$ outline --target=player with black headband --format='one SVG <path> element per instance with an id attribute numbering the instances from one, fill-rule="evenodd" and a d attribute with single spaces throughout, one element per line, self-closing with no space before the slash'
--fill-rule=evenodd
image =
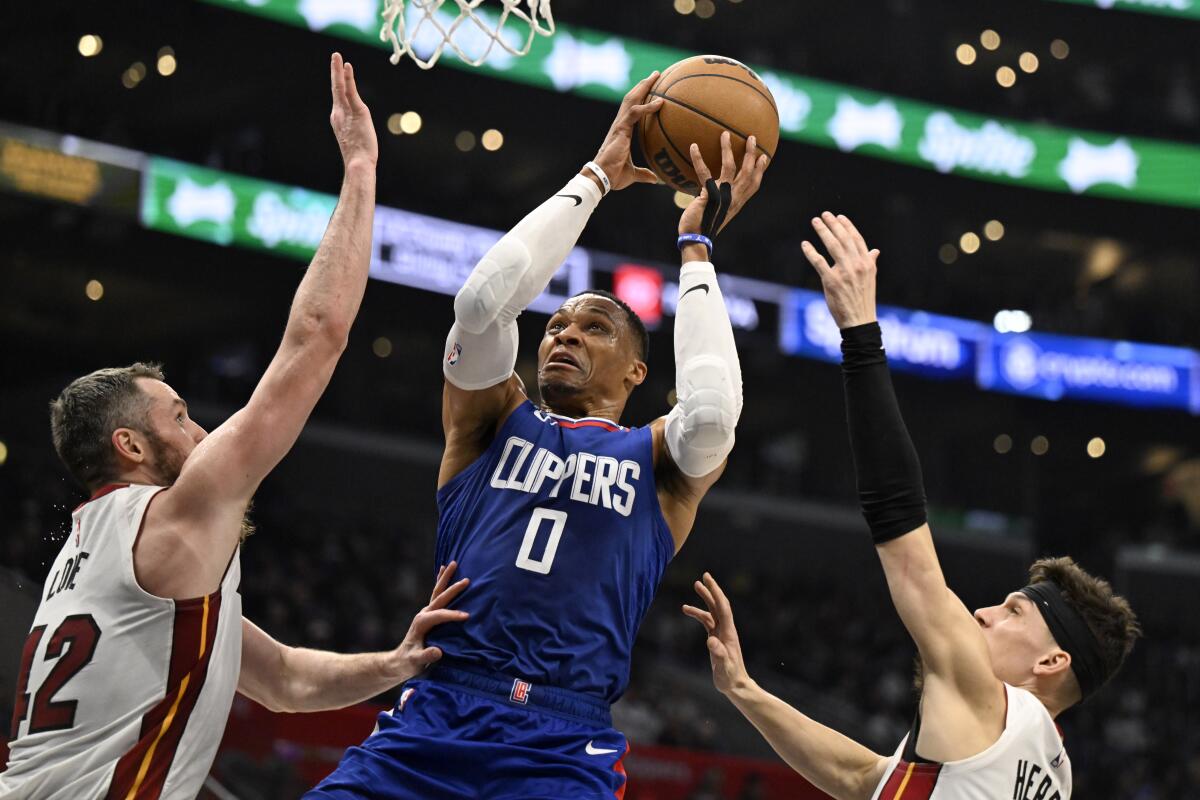
<path id="1" fill-rule="evenodd" d="M 1103 580 L 1089 575 L 1069 558 L 1042 559 L 1031 565 L 1029 585 L 1008 595 L 1001 604 L 969 612 L 944 581 L 927 521 L 920 464 L 897 405 L 875 312 L 876 258 L 850 220 L 827 212 L 811 222 L 833 259 L 833 266 L 807 241 L 801 247 L 821 278 L 827 304 L 842 334 L 844 392 L 861 505 L 881 561 L 894 605 L 920 652 L 922 694 L 913 727 L 892 756 L 881 755 L 818 723 L 758 687 L 746 672 L 728 599 L 710 574 L 695 584 L 708 610 L 685 606 L 683 612 L 705 625 L 715 684 L 756 727 L 787 763 L 832 797 L 863 800 L 997 800 L 1066 800 L 1072 792 L 1071 767 L 1055 717 L 1097 692 L 1121 665 L 1141 632 L 1129 604 Z"/>

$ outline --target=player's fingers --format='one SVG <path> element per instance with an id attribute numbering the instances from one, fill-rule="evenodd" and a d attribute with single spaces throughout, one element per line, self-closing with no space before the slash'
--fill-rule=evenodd
<path id="1" fill-rule="evenodd" d="M 827 224 L 827 223 L 820 218 L 813 218 L 812 223 L 814 229 L 830 254 L 837 261 L 843 260 L 845 252 L 840 242 L 837 237 Z"/>
<path id="2" fill-rule="evenodd" d="M 417 656 L 418 660 L 423 664 L 427 666 L 441 659 L 443 655 L 442 650 L 435 646 L 431 646 L 420 651 Z"/>
<path id="3" fill-rule="evenodd" d="M 835 237 L 845 253 L 850 254 L 858 254 L 859 250 L 854 237 L 850 230 L 843 222 L 844 215 L 837 215 L 827 211 L 822 213 L 821 217 Z"/>
<path id="4" fill-rule="evenodd" d="M 770 162 L 770 158 L 765 154 L 760 154 L 757 159 L 754 166 L 754 172 L 757 183 L 761 183 L 762 177 L 766 169 Z"/>
<path id="5" fill-rule="evenodd" d="M 717 612 L 718 608 L 717 603 L 710 589 L 703 581 L 695 581 L 695 589 L 697 593 L 704 601 L 710 612 Z"/>
<path id="6" fill-rule="evenodd" d="M 626 121 L 630 123 L 636 123 L 646 116 L 659 110 L 662 106 L 664 102 L 662 98 L 654 98 L 645 103 L 632 106 L 629 110 Z"/>
<path id="7" fill-rule="evenodd" d="M 682 610 L 685 615 L 694 619 L 701 623 L 710 633 L 715 629 L 716 625 L 715 620 L 709 612 L 703 610 L 687 604 L 682 606 Z"/>
<path id="8" fill-rule="evenodd" d="M 738 173 L 739 177 L 751 175 L 753 173 L 755 165 L 755 155 L 757 148 L 757 141 L 756 137 L 752 135 L 747 139 L 746 146 L 743 157 L 741 167 Z"/>
<path id="9" fill-rule="evenodd" d="M 727 660 L 729 657 L 729 651 L 725 644 L 717 636 L 710 636 L 707 641 L 707 646 L 709 651 L 712 656 L 719 660 Z"/>
<path id="10" fill-rule="evenodd" d="M 880 254 L 880 249 L 873 249 L 869 251 L 868 256 L 873 260 L 877 260 Z"/>
<path id="11" fill-rule="evenodd" d="M 431 630 L 439 625 L 451 622 L 460 622 L 469 618 L 468 612 L 451 609 L 440 609 L 438 610 L 426 610 L 419 613 L 413 623 L 413 632 L 422 639 Z"/>
<path id="12" fill-rule="evenodd" d="M 733 181 L 737 173 L 735 162 L 732 149 L 731 135 L 728 131 L 724 131 L 721 136 L 721 151 L 722 165 L 719 180 L 722 183 L 729 183 Z"/>
<path id="13" fill-rule="evenodd" d="M 655 70 L 632 87 L 623 99 L 622 104 L 627 106 L 631 106 L 642 102 L 659 76 L 659 72 Z"/>
<path id="14" fill-rule="evenodd" d="M 831 274 L 830 267 L 825 259 L 809 241 L 801 241 L 801 248 L 803 253 L 817 272 L 820 278 L 824 281 L 827 275 Z"/>
<path id="15" fill-rule="evenodd" d="M 346 62 L 345 67 L 345 83 L 347 99 L 351 106 L 365 105 L 362 100 L 357 90 L 356 80 L 352 64 Z"/>
<path id="16" fill-rule="evenodd" d="M 459 596 L 463 592 L 470 582 L 470 578 L 463 578 L 447 588 L 435 595 L 428 606 L 429 609 L 440 609 L 445 608 Z"/>
<path id="17" fill-rule="evenodd" d="M 653 184 L 657 184 L 659 180 L 656 174 L 650 169 L 640 167 L 636 167 L 634 171 L 634 181 L 639 182 Z"/>
<path id="18" fill-rule="evenodd" d="M 851 220 L 846 215 L 838 215 L 837 219 L 846 231 L 849 238 L 853 244 L 856 251 L 862 255 L 868 255 L 868 250 L 865 241 L 861 234 Z"/>
<path id="19" fill-rule="evenodd" d="M 697 144 L 691 143 L 689 150 L 689 154 L 695 171 L 699 181 L 702 185 L 712 178 L 711 173 L 704 161 L 699 148 Z"/>
<path id="20" fill-rule="evenodd" d="M 435 580 L 435 584 L 430 597 L 431 601 L 447 587 L 456 567 L 456 562 L 453 561 L 448 564 L 442 565 L 439 569 Z"/>
<path id="21" fill-rule="evenodd" d="M 340 53 L 334 52 L 331 57 L 330 68 L 331 90 L 335 105 L 341 104 L 344 100 L 343 60 Z"/>
<path id="22" fill-rule="evenodd" d="M 716 611 L 719 618 L 732 620 L 732 609 L 728 599 L 720 586 L 711 574 L 706 572 L 704 576 L 704 582 L 712 594 L 717 605 Z"/>

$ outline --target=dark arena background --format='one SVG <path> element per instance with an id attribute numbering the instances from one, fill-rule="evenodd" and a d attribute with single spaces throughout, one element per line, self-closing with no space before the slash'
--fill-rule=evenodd
<path id="1" fill-rule="evenodd" d="M 638 639 L 630 688 L 613 713 L 629 740 L 629 800 L 756 800 L 823 797 L 788 769 L 713 687 L 701 629 L 678 612 L 698 574 L 710 569 L 731 591 L 751 675 L 800 710 L 888 753 L 913 718 L 912 646 L 893 610 L 858 509 L 837 364 L 837 336 L 799 245 L 820 210 L 847 213 L 881 252 L 878 297 L 899 398 L 923 464 L 933 527 L 947 577 L 969 608 L 1000 602 L 1037 556 L 1069 553 L 1128 595 L 1147 632 L 1114 684 L 1060 719 L 1075 768 L 1075 796 L 1089 800 L 1180 800 L 1200 797 L 1200 48 L 1200 2 L 1018 0 L 1012 2 L 724 0 L 553 1 L 558 30 L 521 58 L 501 54 L 477 70 L 446 56 L 430 71 L 388 62 L 376 0 L 75 1 L 5 2 L 0 12 L 0 717 L 10 719 L 19 654 L 48 568 L 84 495 L 55 459 L 46 404 L 72 378 L 100 367 L 154 360 L 209 430 L 244 403 L 279 341 L 292 293 L 333 209 L 342 167 L 329 125 L 328 57 L 336 48 L 352 62 L 381 139 L 371 283 L 335 377 L 296 447 L 259 489 L 252 514 L 259 530 L 242 548 L 244 612 L 282 642 L 349 652 L 395 647 L 432 584 L 443 349 L 454 293 L 483 251 L 595 154 L 623 94 L 638 78 L 691 54 L 719 53 L 751 64 L 774 91 L 783 137 L 760 193 L 719 241 L 716 254 L 745 372 L 745 406 L 728 472 L 705 502 L 689 543 L 672 564 Z M 678 199 L 665 187 L 635 186 L 604 201 L 539 308 L 589 285 L 613 289 L 651 326 L 650 379 L 635 393 L 625 420 L 642 425 L 671 405 Z M 275 716 L 239 696 L 203 798 L 297 798 L 370 731 L 385 695 L 372 706 L 318 715 Z M 546 316 L 533 310 L 520 318 L 525 385 L 534 387 L 532 349 Z"/>

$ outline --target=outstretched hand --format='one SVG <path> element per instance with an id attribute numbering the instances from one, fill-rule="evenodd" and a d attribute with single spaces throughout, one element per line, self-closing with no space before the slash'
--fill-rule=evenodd
<path id="1" fill-rule="evenodd" d="M 756 137 L 752 135 L 747 140 L 745 152 L 740 169 L 736 164 L 732 149 L 730 132 L 724 131 L 721 137 L 722 164 L 719 178 L 713 183 L 711 172 L 702 158 L 698 144 L 692 143 L 689 153 L 699 184 L 703 187 L 700 194 L 688 205 L 680 219 L 679 234 L 700 233 L 712 238 L 733 220 L 760 187 L 764 172 L 770 160 L 765 154 L 755 155 L 757 148 Z M 721 196 L 714 199 L 711 195 L 715 185 Z"/>
<path id="2" fill-rule="evenodd" d="M 391 654 L 399 665 L 397 672 L 401 676 L 400 683 L 419 674 L 443 656 L 439 647 L 425 647 L 425 637 L 435 627 L 446 622 L 462 622 L 470 616 L 467 612 L 446 608 L 450 603 L 459 596 L 469 583 L 469 579 L 464 578 L 451 585 L 450 581 L 458 564 L 453 561 L 439 569 L 436 582 L 428 604 L 415 616 L 403 641 Z"/>
<path id="3" fill-rule="evenodd" d="M 818 218 L 812 218 L 812 225 L 834 261 L 832 267 L 810 242 L 804 240 L 801 246 L 803 252 L 820 277 L 827 305 L 839 329 L 843 329 L 876 321 L 876 262 L 880 253 L 878 249 L 868 249 L 864 239 L 850 220 L 844 215 L 835 215 L 827 211 Z"/>
<path id="4" fill-rule="evenodd" d="M 701 623 L 708 634 L 707 644 L 713 673 L 714 686 L 725 695 L 751 682 L 746 670 L 729 600 L 710 573 L 705 572 L 702 581 L 695 581 L 694 588 L 706 605 L 707 611 L 687 604 L 682 607 L 683 613 Z"/>
<path id="5" fill-rule="evenodd" d="M 663 103 L 662 98 L 654 98 L 647 102 L 647 97 L 659 74 L 656 70 L 633 87 L 624 97 L 616 117 L 594 159 L 608 177 L 613 191 L 623 189 L 634 183 L 657 183 L 658 178 L 651 170 L 634 166 L 631 149 L 633 129 L 647 115 L 659 110 Z"/>
<path id="6" fill-rule="evenodd" d="M 352 65 L 344 62 L 339 52 L 331 55 L 330 68 L 332 103 L 330 121 L 346 166 L 361 162 L 374 167 L 378 159 L 378 143 L 370 111 L 358 94 Z"/>

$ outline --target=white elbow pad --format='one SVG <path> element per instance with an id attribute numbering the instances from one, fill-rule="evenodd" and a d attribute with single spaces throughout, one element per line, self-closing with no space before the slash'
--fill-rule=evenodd
<path id="1" fill-rule="evenodd" d="M 740 415 L 742 401 L 740 379 L 736 379 L 726 360 L 714 355 L 698 355 L 678 367 L 677 383 L 678 403 L 667 416 L 665 434 L 668 451 L 680 471 L 691 477 L 698 478 L 710 473 L 721 465 L 734 447 L 736 423 Z"/>
<path id="2" fill-rule="evenodd" d="M 478 334 L 468 332 L 457 322 L 452 326 L 446 342 L 446 354 L 443 361 L 443 372 L 447 381 L 458 388 L 469 391 L 485 389 L 507 380 L 513 373 L 517 358 L 518 332 L 515 321 L 510 320 L 505 323 L 494 322 Z"/>
<path id="3" fill-rule="evenodd" d="M 513 236 L 505 236 L 490 249 L 479 262 L 455 297 L 454 306 L 456 322 L 463 332 L 479 336 L 490 326 L 503 316 L 515 319 L 524 306 L 511 309 L 512 302 L 531 264 L 531 256 L 523 242 Z"/>

